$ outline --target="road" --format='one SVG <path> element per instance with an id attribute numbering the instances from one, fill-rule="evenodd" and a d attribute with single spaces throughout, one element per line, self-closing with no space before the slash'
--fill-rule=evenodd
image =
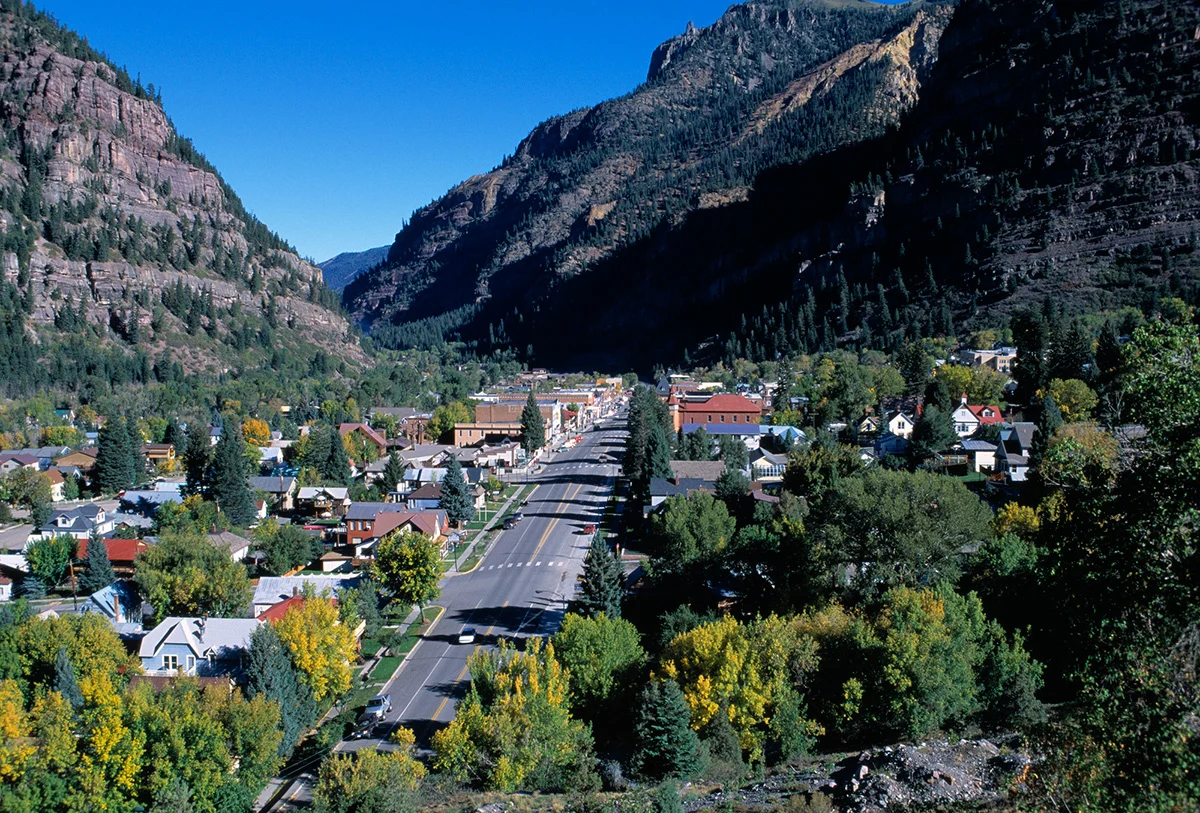
<path id="1" fill-rule="evenodd" d="M 584 524 L 600 522 L 620 468 L 613 463 L 598 463 L 600 454 L 617 454 L 624 445 L 624 420 L 607 419 L 621 428 L 586 431 L 577 447 L 548 458 L 541 472 L 529 480 L 536 485 L 523 512 L 525 517 L 513 530 L 498 533 L 478 567 L 473 572 L 446 577 L 439 603 L 446 610 L 418 645 L 407 662 L 382 690 L 392 696 L 393 709 L 375 735 L 384 739 L 397 724 L 413 730 L 421 747 L 427 747 L 433 734 L 453 719 L 455 701 L 464 695 L 470 683 L 466 662 L 474 646 L 457 644 L 458 633 L 467 626 L 477 629 L 478 645 L 494 645 L 497 639 L 551 634 L 559 627 L 567 600 L 573 596 L 591 538 L 582 531 Z M 378 737 L 341 743 L 338 750 L 346 751 L 379 745 Z"/>

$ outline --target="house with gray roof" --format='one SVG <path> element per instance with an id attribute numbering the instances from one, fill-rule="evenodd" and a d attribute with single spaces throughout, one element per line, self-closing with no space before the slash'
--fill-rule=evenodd
<path id="1" fill-rule="evenodd" d="M 79 612 L 84 614 L 93 613 L 106 618 L 121 637 L 139 636 L 143 631 L 142 618 L 143 603 L 131 583 L 124 581 L 118 581 L 90 595 L 80 607 Z"/>
<path id="2" fill-rule="evenodd" d="M 272 508 L 279 511 L 291 511 L 294 507 L 293 501 L 296 493 L 297 481 L 295 477 L 289 476 L 257 476 L 249 478 L 249 485 L 252 491 L 260 491 L 267 495 L 268 501 Z"/>
<path id="3" fill-rule="evenodd" d="M 1038 430 L 1036 424 L 1029 422 L 1018 422 L 1009 427 L 1001 430 L 996 453 L 996 471 L 1005 475 L 1008 482 L 1025 482 L 1031 465 L 1031 457 L 1033 450 L 1033 436 Z"/>
<path id="4" fill-rule="evenodd" d="M 29 537 L 30 542 L 61 536 L 69 536 L 78 540 L 88 539 L 94 533 L 102 537 L 113 532 L 115 525 L 115 517 L 96 504 L 85 504 L 76 507 L 54 511 L 48 522 Z"/>
<path id="5" fill-rule="evenodd" d="M 260 579 L 252 600 L 253 612 L 256 617 L 273 606 L 287 599 L 301 594 L 306 586 L 311 587 L 319 595 L 326 592 L 336 594 L 346 588 L 355 587 L 359 581 L 359 576 L 331 575 L 307 575 L 287 577 L 265 577 Z"/>
<path id="6" fill-rule="evenodd" d="M 168 617 L 144 637 L 140 645 L 139 654 L 144 672 L 149 675 L 177 675 L 200 676 L 233 675 L 241 671 L 252 633 L 261 623 L 255 619 L 199 618 L 194 617 Z"/>

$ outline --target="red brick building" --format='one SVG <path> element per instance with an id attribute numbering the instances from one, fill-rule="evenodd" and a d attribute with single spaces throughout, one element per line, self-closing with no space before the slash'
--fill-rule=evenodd
<path id="1" fill-rule="evenodd" d="M 679 431 L 686 424 L 746 425 L 756 426 L 761 423 L 762 413 L 761 407 L 743 396 L 734 394 L 719 394 L 703 399 L 670 397 L 667 402 L 675 431 Z"/>

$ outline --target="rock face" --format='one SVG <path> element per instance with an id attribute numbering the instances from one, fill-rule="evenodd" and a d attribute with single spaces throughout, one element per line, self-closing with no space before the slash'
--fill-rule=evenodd
<path id="1" fill-rule="evenodd" d="M 1152 0 L 1026 0 L 909 4 L 890 9 L 856 4 L 765 0 L 734 6 L 710 28 L 690 30 L 657 49 L 648 82 L 627 96 L 541 124 L 501 167 L 464 183 L 415 215 L 390 249 L 387 265 L 348 286 L 344 302 L 386 342 L 450 333 L 485 351 L 513 347 L 539 365 L 594 369 L 747 358 L 761 360 L 840 347 L 888 350 L 916 336 L 966 336 L 971 330 L 1003 328 L 1013 311 L 1051 300 L 1071 313 L 1148 309 L 1166 295 L 1200 300 L 1200 63 L 1200 6 Z"/>
<path id="2" fill-rule="evenodd" d="M 152 88 L 142 88 L 73 34 L 26 6 L 0 15 L 0 118 L 4 139 L 0 154 L 0 218 L 8 234 L 2 259 L 5 277 L 23 291 L 31 327 L 52 342 L 56 319 L 66 307 L 83 318 L 102 342 L 118 341 L 123 337 L 105 332 L 108 325 L 138 322 L 149 329 L 133 333 L 143 349 L 177 349 L 187 368 L 216 367 L 234 360 L 229 335 L 248 326 L 257 329 L 268 314 L 287 344 L 321 349 L 347 359 L 364 360 L 318 271 L 250 214 L 213 168 L 173 127 Z M 206 302 L 198 323 L 186 329 L 187 314 L 165 308 L 163 295 L 182 285 Z M 180 336 L 203 329 L 203 339 Z"/>
<path id="3" fill-rule="evenodd" d="M 917 99 L 921 78 L 936 59 L 936 39 L 950 16 L 949 7 L 915 3 L 898 10 L 867 3 L 849 3 L 836 8 L 817 2 L 754 2 L 733 7 L 708 29 L 693 28 L 656 49 L 647 82 L 629 95 L 549 120 L 535 128 L 501 167 L 469 179 L 414 215 L 390 249 L 386 267 L 353 280 L 343 297 L 354 316 L 368 323 L 412 321 L 467 307 L 480 325 L 605 260 L 663 225 L 678 224 L 691 211 L 742 197 L 758 171 L 807 153 L 807 145 L 781 142 L 779 130 L 795 125 L 813 99 L 832 107 L 846 102 L 842 79 L 853 76 L 855 103 L 845 120 L 848 139 L 881 132 Z"/>

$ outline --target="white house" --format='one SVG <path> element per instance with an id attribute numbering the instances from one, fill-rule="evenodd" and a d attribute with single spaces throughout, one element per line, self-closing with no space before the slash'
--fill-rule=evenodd
<path id="1" fill-rule="evenodd" d="M 972 405 L 967 403 L 967 396 L 963 394 L 960 405 L 952 414 L 952 418 L 956 432 L 960 438 L 966 438 L 973 434 L 982 426 L 1002 423 L 1003 419 L 999 407 L 994 405 Z"/>
<path id="2" fill-rule="evenodd" d="M 902 411 L 898 411 L 889 416 L 886 424 L 887 428 L 887 432 L 900 438 L 909 439 L 913 431 L 915 424 L 914 418 L 908 413 Z"/>

